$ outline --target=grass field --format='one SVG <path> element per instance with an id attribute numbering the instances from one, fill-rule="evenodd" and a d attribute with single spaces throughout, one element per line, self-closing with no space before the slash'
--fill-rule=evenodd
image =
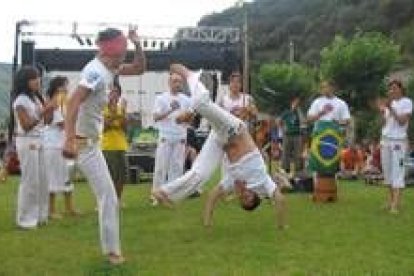
<path id="1" fill-rule="evenodd" d="M 53 221 L 47 226 L 30 232 L 17 230 L 14 224 L 17 178 L 10 178 L 7 183 L 0 185 L 0 275 L 414 275 L 414 189 L 405 189 L 403 211 L 398 215 L 391 215 L 380 209 L 386 191 L 380 187 L 368 187 L 358 182 L 346 182 L 339 184 L 340 201 L 335 204 L 313 204 L 307 194 L 289 194 L 287 198 L 289 210 L 289 229 L 285 231 L 276 230 L 270 203 L 264 202 L 256 212 L 248 213 L 240 210 L 235 201 L 221 203 L 216 214 L 214 228 L 208 231 L 202 227 L 200 216 L 205 195 L 200 199 L 193 199 L 183 202 L 174 210 L 150 206 L 148 199 L 149 185 L 130 185 L 126 187 L 125 196 L 126 208 L 122 210 L 121 224 L 123 251 L 128 260 L 124 266 L 112 268 L 101 258 L 98 237 L 97 219 L 92 195 L 88 186 L 83 183 L 76 184 L 75 198 L 77 206 L 84 214 L 81 218 L 66 218 L 60 221 Z"/>

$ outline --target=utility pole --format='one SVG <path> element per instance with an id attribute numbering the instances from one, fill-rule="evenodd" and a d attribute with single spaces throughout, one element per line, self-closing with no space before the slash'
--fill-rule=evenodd
<path id="1" fill-rule="evenodd" d="M 244 48 L 243 51 L 244 55 L 243 62 L 243 86 L 244 92 L 250 91 L 249 90 L 249 45 L 248 26 L 248 22 L 247 5 L 242 0 L 243 4 L 243 44 Z"/>
<path id="2" fill-rule="evenodd" d="M 15 76 L 17 71 L 19 60 L 19 49 L 21 30 L 22 26 L 27 25 L 30 23 L 26 20 L 16 21 L 15 30 L 14 52 L 12 70 L 12 88 L 10 92 L 9 116 L 8 137 L 8 141 L 11 142 L 13 137 L 14 129 L 14 114 L 12 106 L 12 102 L 14 97 L 14 88 Z"/>
<path id="3" fill-rule="evenodd" d="M 293 66 L 295 53 L 294 44 L 293 40 L 290 40 L 289 43 L 289 60 L 291 66 L 292 64 Z"/>

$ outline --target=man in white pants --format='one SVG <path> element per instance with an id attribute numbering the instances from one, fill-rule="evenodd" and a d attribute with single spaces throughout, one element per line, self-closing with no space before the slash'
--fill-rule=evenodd
<path id="1" fill-rule="evenodd" d="M 381 142 L 381 159 L 384 178 L 384 183 L 389 186 L 389 195 L 386 207 L 392 214 L 398 214 L 400 205 L 400 190 L 405 187 L 405 170 L 404 161 L 407 149 L 407 131 L 412 112 L 412 100 L 404 96 L 404 88 L 401 82 L 397 80 L 392 80 L 388 86 L 388 93 L 389 99 L 379 105 L 383 124 Z"/>
<path id="2" fill-rule="evenodd" d="M 239 119 L 211 101 L 208 91 L 199 79 L 199 75 L 190 71 L 182 65 L 175 64 L 171 66 L 171 71 L 179 74 L 186 78 L 191 92 L 192 108 L 210 122 L 212 129 L 204 145 L 191 170 L 186 173 L 181 177 L 159 188 L 152 193 L 159 201 L 167 205 L 171 205 L 173 201 L 177 201 L 184 198 L 196 190 L 208 180 L 225 154 L 228 172 L 228 181 L 223 182 L 227 187 L 217 186 L 225 190 L 234 189 L 238 194 L 241 206 L 245 210 L 254 210 L 260 203 L 259 195 L 264 193 L 268 196 L 274 198 L 276 202 L 276 214 L 278 226 L 284 227 L 284 202 L 283 197 L 276 185 L 267 173 L 263 159 L 252 139 L 245 124 Z M 194 115 L 193 111 L 187 111 L 177 118 L 177 122 L 185 122 Z"/>
<path id="3" fill-rule="evenodd" d="M 181 76 L 175 73 L 171 73 L 169 77 L 169 91 L 161 94 L 156 97 L 155 101 L 153 117 L 159 132 L 159 137 L 155 157 L 155 166 L 153 180 L 153 191 L 161 186 L 176 179 L 182 175 L 184 171 L 186 141 L 187 129 L 185 125 L 176 123 L 176 118 L 179 113 L 190 108 L 190 101 L 189 97 L 182 93 L 183 85 L 183 80 Z M 153 205 L 158 204 L 154 198 Z"/>
<path id="4" fill-rule="evenodd" d="M 139 38 L 134 30 L 130 30 L 128 37 L 135 47 L 134 61 L 130 64 L 123 64 L 127 51 L 127 38 L 118 30 L 110 28 L 99 33 L 97 40 L 99 51 L 97 56 L 85 66 L 81 74 L 81 80 L 68 102 L 65 124 L 65 141 L 63 151 L 64 156 L 71 158 L 77 157 L 77 161 L 93 190 L 97 199 L 99 218 L 102 251 L 107 257 L 109 262 L 114 265 L 123 263 L 124 259 L 121 253 L 119 231 L 119 204 L 108 168 L 99 145 L 99 137 L 103 128 L 103 109 L 108 97 L 107 94 L 113 81 L 114 75 L 135 75 L 142 74 L 145 69 L 145 58 L 139 42 Z"/>

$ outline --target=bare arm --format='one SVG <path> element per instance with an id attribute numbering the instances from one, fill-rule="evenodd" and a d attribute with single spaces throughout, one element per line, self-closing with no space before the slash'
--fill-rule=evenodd
<path id="1" fill-rule="evenodd" d="M 320 119 L 320 118 L 326 114 L 326 112 L 322 110 L 323 111 L 321 111 L 315 115 L 309 115 L 308 114 L 307 119 L 306 121 L 310 123 L 312 123 Z"/>
<path id="2" fill-rule="evenodd" d="M 53 117 L 53 111 L 56 107 L 55 102 L 53 101 L 49 101 L 43 108 L 40 113 L 40 120 L 38 120 L 29 116 L 24 106 L 17 106 L 16 109 L 17 116 L 20 123 L 23 129 L 27 132 L 34 128 L 40 121 L 43 118 L 44 123 L 48 124 L 52 121 Z"/>
<path id="3" fill-rule="evenodd" d="M 128 37 L 135 47 L 134 57 L 132 63 L 128 64 L 123 64 L 120 66 L 119 73 L 121 75 L 138 75 L 143 74 L 146 69 L 146 59 L 144 53 L 140 44 L 139 38 L 135 31 L 131 30 L 128 35 Z"/>
<path id="4" fill-rule="evenodd" d="M 221 186 L 216 186 L 210 193 L 204 208 L 203 223 L 205 227 L 211 227 L 212 225 L 212 220 L 214 209 L 218 201 L 225 195 L 225 191 L 223 190 Z"/>
<path id="5" fill-rule="evenodd" d="M 76 139 L 75 126 L 78 114 L 80 104 L 85 101 L 89 93 L 89 89 L 82 86 L 78 86 L 70 98 L 67 103 L 65 123 L 65 141 L 63 151 L 64 156 L 69 158 L 73 158 L 76 156 L 75 137 Z"/>
<path id="6" fill-rule="evenodd" d="M 410 114 L 404 114 L 398 115 L 395 111 L 390 105 L 389 108 L 388 106 L 391 116 L 397 121 L 400 126 L 404 126 L 409 120 L 411 116 Z"/>
<path id="7" fill-rule="evenodd" d="M 39 122 L 39 120 L 34 119 L 29 116 L 26 110 L 23 106 L 18 106 L 16 107 L 17 117 L 24 131 L 28 132 L 29 131 L 36 126 Z"/>
<path id="8" fill-rule="evenodd" d="M 284 197 L 280 191 L 277 187 L 275 191 L 274 190 L 273 198 L 275 202 L 274 209 L 275 207 L 275 218 L 276 224 L 279 229 L 283 229 L 286 228 L 286 206 Z"/>
<path id="9" fill-rule="evenodd" d="M 174 109 L 170 109 L 170 110 L 164 113 L 154 113 L 153 116 L 155 122 L 157 122 L 166 118 L 174 111 Z"/>

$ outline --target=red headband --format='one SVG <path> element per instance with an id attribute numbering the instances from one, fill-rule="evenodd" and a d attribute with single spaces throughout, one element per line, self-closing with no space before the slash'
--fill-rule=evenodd
<path id="1" fill-rule="evenodd" d="M 98 42 L 97 44 L 102 54 L 108 56 L 117 56 L 122 54 L 126 52 L 127 48 L 127 40 L 125 36 L 124 35 L 120 35 L 110 40 L 109 40 Z"/>

